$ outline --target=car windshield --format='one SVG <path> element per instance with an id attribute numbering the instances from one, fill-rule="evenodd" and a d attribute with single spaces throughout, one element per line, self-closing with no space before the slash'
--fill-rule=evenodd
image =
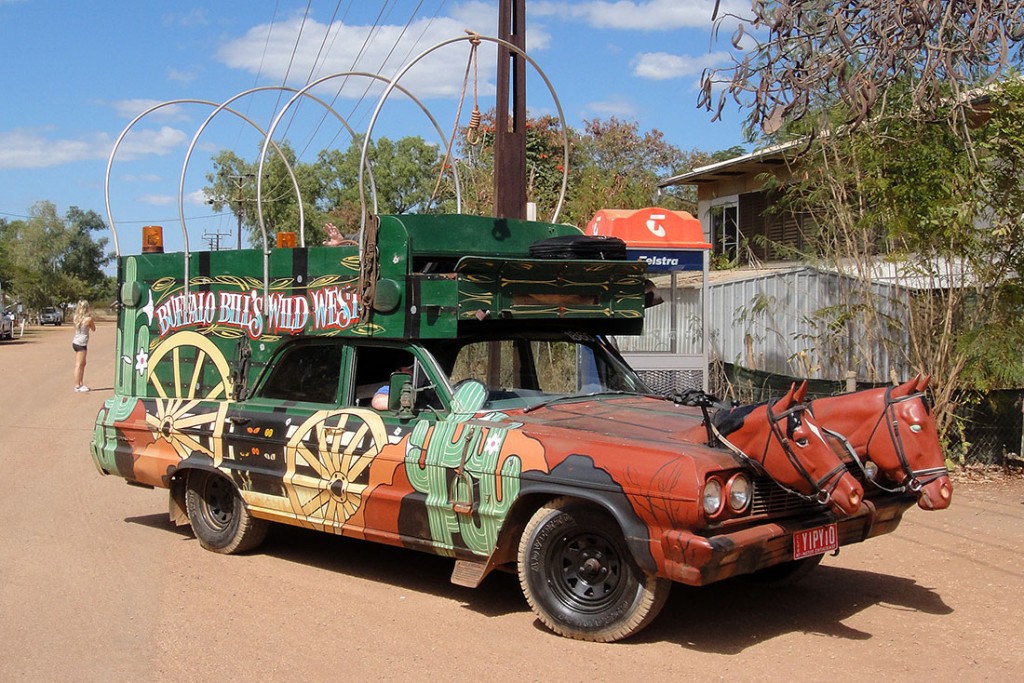
<path id="1" fill-rule="evenodd" d="M 533 406 L 553 400 L 606 393 L 646 394 L 651 392 L 605 340 L 588 334 L 576 333 L 553 333 L 498 336 L 437 342 L 428 347 L 440 367 L 446 374 L 452 386 L 469 379 L 481 381 L 489 391 L 483 407 L 495 409 L 507 409 Z"/>

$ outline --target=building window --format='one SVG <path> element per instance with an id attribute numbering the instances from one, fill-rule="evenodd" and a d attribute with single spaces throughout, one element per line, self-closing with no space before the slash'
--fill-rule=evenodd
<path id="1" fill-rule="evenodd" d="M 735 260 L 739 252 L 740 237 L 738 204 L 735 200 L 730 202 L 712 206 L 710 210 L 711 241 L 714 254 L 723 256 L 729 260 Z"/>

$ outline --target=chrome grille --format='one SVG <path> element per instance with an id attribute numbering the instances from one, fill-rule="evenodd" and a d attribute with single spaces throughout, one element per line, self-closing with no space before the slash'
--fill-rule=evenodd
<path id="1" fill-rule="evenodd" d="M 821 512 L 829 506 L 807 500 L 787 491 L 778 485 L 774 480 L 767 476 L 757 476 L 752 479 L 753 487 L 753 494 L 751 508 L 751 515 L 777 515 L 810 512 Z M 856 464 L 851 462 L 848 466 L 848 471 L 863 485 L 865 484 L 862 471 Z"/>

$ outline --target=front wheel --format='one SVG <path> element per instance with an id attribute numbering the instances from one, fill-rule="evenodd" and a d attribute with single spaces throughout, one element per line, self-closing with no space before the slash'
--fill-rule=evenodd
<path id="1" fill-rule="evenodd" d="M 519 577 L 524 594 L 535 613 L 548 628 L 564 637 L 597 642 L 613 642 L 637 633 L 655 619 L 667 599 L 671 584 L 667 579 L 646 575 L 635 563 L 626 545 L 620 527 L 609 514 L 597 507 L 572 498 L 559 498 L 538 510 L 527 525 L 521 538 L 518 554 Z"/>
<path id="2" fill-rule="evenodd" d="M 224 476 L 200 471 L 192 471 L 189 476 L 186 493 L 186 508 L 189 520 L 194 533 L 203 548 L 222 554 L 240 553 L 255 548 L 266 538 L 269 522 L 252 517 L 235 487 Z"/>

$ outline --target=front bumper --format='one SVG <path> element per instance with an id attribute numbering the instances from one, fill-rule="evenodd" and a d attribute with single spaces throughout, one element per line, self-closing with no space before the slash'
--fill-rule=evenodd
<path id="1" fill-rule="evenodd" d="M 839 519 L 830 514 L 775 522 L 769 522 L 708 536 L 699 535 L 685 530 L 669 530 L 663 535 L 662 542 L 664 575 L 674 581 L 696 586 L 709 584 L 733 576 L 747 573 L 793 560 L 793 536 L 796 532 L 834 522 L 838 525 L 839 548 L 894 531 L 901 521 L 903 512 L 915 503 L 913 497 L 900 496 L 864 501 L 860 510 L 854 515 Z"/>

